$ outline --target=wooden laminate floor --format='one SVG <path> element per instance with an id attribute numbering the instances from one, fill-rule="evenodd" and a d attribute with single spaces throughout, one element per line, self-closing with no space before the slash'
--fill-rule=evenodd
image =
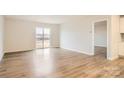
<path id="1" fill-rule="evenodd" d="M 124 59 L 120 59 L 122 58 L 112 61 L 106 60 L 104 49 L 100 48 L 98 49 L 96 54 L 94 55 L 96 56 L 91 56 L 63 49 L 57 48 L 52 48 L 50 49 L 39 49 L 37 50 L 24 52 L 12 53 L 5 54 L 5 55 L 1 64 L 0 65 L 0 77 L 13 78 L 31 78 L 54 77 L 73 78 L 80 78 L 85 77 L 95 78 L 106 77 L 110 78 L 115 77 L 124 77 Z"/>

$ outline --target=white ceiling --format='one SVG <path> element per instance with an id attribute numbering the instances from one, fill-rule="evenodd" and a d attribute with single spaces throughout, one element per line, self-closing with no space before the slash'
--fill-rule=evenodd
<path id="1" fill-rule="evenodd" d="M 44 23 L 58 24 L 60 24 L 68 21 L 74 19 L 80 18 L 84 17 L 82 18 L 87 17 L 82 15 L 83 16 L 80 15 L 8 15 L 4 17 L 6 18 L 10 18 L 19 19 L 32 21 Z"/>

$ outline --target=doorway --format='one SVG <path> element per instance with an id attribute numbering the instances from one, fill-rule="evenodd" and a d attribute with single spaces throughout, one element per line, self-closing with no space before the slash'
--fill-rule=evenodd
<path id="1" fill-rule="evenodd" d="M 48 28 L 37 27 L 36 30 L 36 49 L 45 48 L 49 48 L 50 46 L 50 29 Z"/>
<path id="2" fill-rule="evenodd" d="M 108 47 L 107 49 L 108 45 L 108 39 L 107 32 L 108 34 L 107 20 L 101 20 L 93 22 L 92 28 L 93 26 L 92 31 L 93 29 L 93 35 L 92 33 L 93 37 L 92 35 L 93 39 L 92 38 L 93 45 L 92 43 L 93 46 L 92 47 L 93 55 L 101 55 L 106 58 L 108 58 Z"/>

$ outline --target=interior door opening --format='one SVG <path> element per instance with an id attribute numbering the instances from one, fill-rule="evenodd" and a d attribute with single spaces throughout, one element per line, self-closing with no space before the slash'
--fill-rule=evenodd
<path id="1" fill-rule="evenodd" d="M 107 56 L 107 50 L 108 52 L 107 48 L 108 44 L 107 39 L 107 20 L 101 20 L 103 21 L 94 22 L 93 27 L 93 35 L 94 39 L 93 40 L 93 54 L 96 55 L 100 55 L 106 58 L 107 58 L 108 54 Z"/>
<path id="2" fill-rule="evenodd" d="M 36 30 L 36 49 L 45 48 L 49 48 L 50 46 L 50 29 L 48 28 L 37 27 Z"/>

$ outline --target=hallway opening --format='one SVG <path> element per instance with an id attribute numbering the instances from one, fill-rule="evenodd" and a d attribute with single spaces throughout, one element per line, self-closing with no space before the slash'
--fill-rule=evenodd
<path id="1" fill-rule="evenodd" d="M 100 21 L 94 22 L 93 27 L 94 25 L 94 35 L 93 33 L 94 37 L 94 42 L 93 40 L 94 43 L 94 47 L 93 45 L 94 51 L 94 55 L 100 55 L 100 54 L 104 56 L 106 59 L 107 57 L 107 21 L 106 20 L 102 20 Z"/>

